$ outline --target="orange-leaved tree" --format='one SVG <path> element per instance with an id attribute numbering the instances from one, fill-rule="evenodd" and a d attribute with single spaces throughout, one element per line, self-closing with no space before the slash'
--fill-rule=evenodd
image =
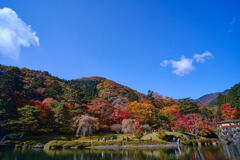
<path id="1" fill-rule="evenodd" d="M 130 103 L 129 102 L 127 109 L 127 111 L 130 116 L 131 117 L 135 119 L 137 119 L 141 121 L 142 122 L 147 122 L 151 120 L 152 119 L 152 115 L 153 105 L 146 103 L 142 103 L 135 101 Z"/>
<path id="2" fill-rule="evenodd" d="M 176 118 L 180 118 L 182 115 L 180 110 L 180 106 L 176 104 L 169 106 L 163 108 L 162 110 L 164 111 L 168 111 L 168 113 L 169 113 L 175 117 Z"/>
<path id="3" fill-rule="evenodd" d="M 167 106 L 172 106 L 170 105 L 176 104 L 176 102 L 173 98 L 167 97 L 169 96 L 164 97 L 160 95 L 156 92 L 154 92 L 153 94 L 152 92 L 152 96 L 153 98 L 152 103 L 156 108 L 160 108 L 160 109 Z"/>

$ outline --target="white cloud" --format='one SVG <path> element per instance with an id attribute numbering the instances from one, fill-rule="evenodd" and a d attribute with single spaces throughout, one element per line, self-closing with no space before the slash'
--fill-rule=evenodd
<path id="1" fill-rule="evenodd" d="M 16 12 L 9 8 L 4 8 L 0 9 L 0 54 L 7 56 L 13 59 L 17 60 L 20 54 L 21 47 L 31 47 L 29 46 L 34 45 L 38 46 L 39 44 L 39 39 L 36 35 L 36 33 L 31 30 L 31 26 L 26 24 L 26 23 L 21 20 L 16 13 Z"/>
<path id="2" fill-rule="evenodd" d="M 187 74 L 193 70 L 194 70 L 193 61 L 192 59 L 187 58 L 186 59 L 183 55 L 179 61 L 171 60 L 170 63 L 174 69 L 173 73 L 174 73 L 179 76 L 183 76 Z"/>
<path id="3" fill-rule="evenodd" d="M 206 51 L 201 54 L 196 54 L 192 57 L 196 60 L 196 62 L 200 63 L 204 63 L 205 62 L 205 58 L 208 57 L 213 57 L 212 53 L 208 51 Z"/>
<path id="4" fill-rule="evenodd" d="M 196 54 L 192 57 L 194 58 L 185 58 L 185 56 L 182 56 L 180 60 L 176 61 L 177 60 L 164 60 L 160 65 L 163 67 L 167 67 L 169 64 L 174 69 L 173 72 L 175 74 L 178 76 L 183 76 L 189 73 L 195 69 L 194 65 L 192 64 L 195 62 L 200 63 L 204 63 L 206 57 L 213 57 L 212 53 L 208 51 L 207 51 L 200 54 Z"/>

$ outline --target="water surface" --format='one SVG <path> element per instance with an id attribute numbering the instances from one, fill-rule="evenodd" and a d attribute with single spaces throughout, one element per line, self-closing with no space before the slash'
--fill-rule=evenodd
<path id="1" fill-rule="evenodd" d="M 177 148 L 146 150 L 141 149 L 137 150 L 136 149 L 128 150 L 92 150 L 88 149 L 78 150 L 26 150 L 4 151 L 0 151 L 0 159 L 3 160 L 155 160 L 159 159 L 164 160 L 175 160 L 179 159 L 188 160 L 186 159 L 195 160 L 240 160 L 240 145 L 236 145 L 231 144 L 231 145 L 208 146 L 196 147 L 189 147 L 185 146 Z"/>

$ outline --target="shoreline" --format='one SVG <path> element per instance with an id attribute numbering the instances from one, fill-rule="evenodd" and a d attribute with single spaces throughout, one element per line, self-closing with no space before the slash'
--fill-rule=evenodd
<path id="1" fill-rule="evenodd" d="M 96 146 L 92 146 L 86 147 L 84 148 L 91 149 L 149 149 L 164 148 L 176 148 L 182 146 L 182 144 L 165 144 L 161 145 L 108 145 Z"/>

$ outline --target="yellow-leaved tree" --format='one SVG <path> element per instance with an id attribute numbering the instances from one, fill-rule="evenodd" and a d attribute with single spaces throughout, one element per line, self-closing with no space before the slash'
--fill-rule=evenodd
<path id="1" fill-rule="evenodd" d="M 131 117 L 145 123 L 146 122 L 150 121 L 152 119 L 152 115 L 153 105 L 146 103 L 141 103 L 136 101 L 132 101 L 134 102 L 129 103 L 127 109 L 127 111 L 130 116 Z"/>

